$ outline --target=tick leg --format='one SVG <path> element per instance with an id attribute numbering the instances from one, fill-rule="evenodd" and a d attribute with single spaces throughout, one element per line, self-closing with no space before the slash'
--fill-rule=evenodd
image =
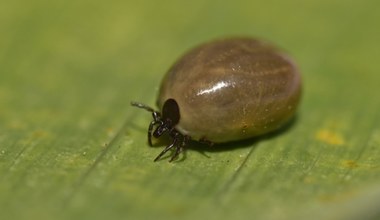
<path id="1" fill-rule="evenodd" d="M 155 121 L 152 121 L 149 126 L 147 135 L 148 139 L 148 142 L 151 147 L 152 145 L 152 134 L 153 128 L 155 124 Z"/>
<path id="2" fill-rule="evenodd" d="M 175 152 L 169 161 L 170 162 L 171 162 L 176 158 L 177 158 L 180 153 L 182 152 L 183 148 L 183 146 L 181 145 L 177 145 L 175 151 Z"/>
<path id="3" fill-rule="evenodd" d="M 174 138 L 172 143 L 165 148 L 154 160 L 154 162 L 158 161 L 164 154 L 172 148 L 177 145 L 178 139 L 179 138 Z"/>
<path id="4" fill-rule="evenodd" d="M 148 106 L 142 103 L 136 102 L 131 102 L 130 104 L 133 106 L 144 109 L 148 111 L 153 113 L 154 111 L 155 113 L 155 110 Z"/>
<path id="5" fill-rule="evenodd" d="M 152 139 L 153 127 L 157 124 L 163 124 L 158 121 L 152 121 L 149 126 L 148 131 L 148 135 L 147 133 L 148 138 L 148 142 L 151 147 L 152 145 Z"/>
<path id="6" fill-rule="evenodd" d="M 211 147 L 215 144 L 211 141 L 207 140 L 207 138 L 203 137 L 200 139 L 199 140 L 200 143 L 208 145 L 210 147 Z"/>
<path id="7" fill-rule="evenodd" d="M 155 122 L 156 121 L 160 121 L 161 120 L 161 116 L 159 112 L 155 111 L 152 112 L 152 116 Z"/>
<path id="8" fill-rule="evenodd" d="M 187 143 L 190 139 L 190 137 L 188 136 L 183 136 L 181 144 L 176 146 L 176 149 L 174 154 L 169 161 L 170 162 L 171 162 L 178 157 L 179 154 L 184 150 Z"/>

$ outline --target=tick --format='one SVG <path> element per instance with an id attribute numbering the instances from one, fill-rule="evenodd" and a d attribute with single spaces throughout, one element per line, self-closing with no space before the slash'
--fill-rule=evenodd
<path id="1" fill-rule="evenodd" d="M 166 133 L 171 137 L 171 142 L 153 161 L 159 160 L 168 150 L 175 149 L 170 161 L 175 159 L 191 140 L 214 144 L 242 140 L 265 134 L 278 129 L 291 119 L 294 115 L 301 96 L 301 79 L 299 71 L 289 56 L 269 43 L 251 38 L 230 38 L 208 42 L 196 47 L 183 55 L 169 70 L 163 79 L 158 95 L 157 104 L 161 112 L 141 103 L 132 101 L 131 105 L 151 112 L 153 119 L 149 124 L 148 133 L 148 143 L 152 147 L 152 136 L 157 139 Z"/>

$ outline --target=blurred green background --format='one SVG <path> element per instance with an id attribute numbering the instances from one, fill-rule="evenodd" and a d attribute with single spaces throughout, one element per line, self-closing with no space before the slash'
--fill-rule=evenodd
<path id="1" fill-rule="evenodd" d="M 232 1 L 200 0 L 190 1 L 78 1 L 17 0 L 0 2 L 0 219 L 225 219 L 380 219 L 380 118 L 379 114 L 380 56 L 379 1 L 330 0 L 308 1 L 297 0 L 279 1 Z M 188 150 L 181 160 L 168 164 L 167 158 L 156 163 L 151 162 L 164 146 L 148 147 L 146 140 L 146 128 L 152 116 L 130 106 L 129 101 L 134 100 L 154 105 L 161 78 L 173 62 L 184 52 L 195 45 L 216 38 L 236 35 L 259 37 L 273 42 L 286 50 L 294 57 L 302 71 L 304 82 L 304 92 L 296 123 L 289 129 L 279 135 L 230 145 L 219 149 Z"/>

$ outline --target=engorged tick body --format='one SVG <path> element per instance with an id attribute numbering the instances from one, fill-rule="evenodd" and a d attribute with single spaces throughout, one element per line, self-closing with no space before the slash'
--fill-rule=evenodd
<path id="1" fill-rule="evenodd" d="M 279 128 L 293 116 L 301 96 L 301 77 L 293 62 L 288 56 L 268 43 L 250 38 L 232 38 L 219 40 L 201 45 L 190 51 L 178 60 L 169 70 L 162 82 L 157 101 L 158 107 L 162 110 L 162 114 L 140 103 L 132 103 L 132 105 L 151 111 L 154 118 L 148 130 L 148 138 L 150 145 L 152 135 L 157 138 L 167 131 L 172 138 L 172 143 L 155 159 L 157 160 L 171 148 L 176 148 L 175 152 L 170 161 L 176 158 L 189 139 L 211 143 L 220 143 L 245 139 L 267 133 Z"/>

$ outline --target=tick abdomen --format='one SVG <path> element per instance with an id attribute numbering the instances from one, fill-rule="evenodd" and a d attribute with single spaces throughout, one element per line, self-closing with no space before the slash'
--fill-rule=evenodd
<path id="1" fill-rule="evenodd" d="M 175 63 L 164 78 L 159 92 L 158 104 L 161 110 L 165 101 L 170 98 L 174 99 L 178 104 L 181 118 L 175 128 L 184 135 L 191 136 L 194 140 L 205 139 L 217 143 L 243 139 L 270 132 L 278 128 L 286 122 L 293 116 L 301 95 L 301 80 L 297 69 L 291 60 L 279 50 L 266 43 L 248 38 L 236 38 L 216 41 L 199 46 L 186 54 Z"/>

